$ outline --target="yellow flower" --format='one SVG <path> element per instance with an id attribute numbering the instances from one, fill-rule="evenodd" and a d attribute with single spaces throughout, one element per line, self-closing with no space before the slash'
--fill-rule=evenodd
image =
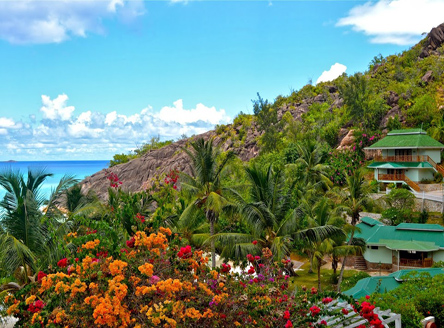
<path id="1" fill-rule="evenodd" d="M 25 304 L 28 305 L 34 302 L 36 298 L 36 296 L 34 295 L 29 296 L 25 301 Z"/>

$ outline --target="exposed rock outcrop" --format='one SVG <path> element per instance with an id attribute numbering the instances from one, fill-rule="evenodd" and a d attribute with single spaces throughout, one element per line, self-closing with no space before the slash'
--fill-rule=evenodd
<path id="1" fill-rule="evenodd" d="M 428 35 L 425 41 L 424 46 L 420 54 L 420 57 L 423 58 L 427 57 L 432 54 L 436 54 L 436 49 L 438 49 L 444 42 L 444 23 L 436 27 L 431 30 Z"/>

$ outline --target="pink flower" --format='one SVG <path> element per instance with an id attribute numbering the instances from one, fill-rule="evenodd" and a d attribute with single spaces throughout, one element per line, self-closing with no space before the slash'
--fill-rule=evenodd
<path id="1" fill-rule="evenodd" d="M 288 320 L 289 318 L 290 320 L 290 313 L 288 310 L 284 312 L 283 318 Z"/>
<path id="2" fill-rule="evenodd" d="M 289 320 L 288 320 L 284 327 L 286 328 L 290 328 L 294 326 L 293 325 L 291 321 Z"/>

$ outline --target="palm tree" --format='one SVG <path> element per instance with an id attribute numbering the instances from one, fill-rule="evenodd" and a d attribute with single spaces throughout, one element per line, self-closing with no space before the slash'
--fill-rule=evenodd
<path id="1" fill-rule="evenodd" d="M 58 233 L 65 233 L 65 223 L 57 219 L 56 200 L 61 193 L 78 181 L 71 176 L 63 176 L 58 185 L 52 192 L 47 202 L 41 192 L 41 187 L 47 178 L 53 176 L 43 170 L 33 170 L 29 169 L 26 180 L 22 173 L 9 170 L 0 174 L 0 186 L 4 188 L 6 192 L 4 198 L 0 202 L 0 245 L 1 249 L 0 262 L 5 271 L 9 274 L 13 274 L 18 268 L 23 268 L 26 278 L 32 271 L 36 272 L 36 263 L 39 256 L 42 261 L 47 263 L 53 259 L 51 249 L 57 247 L 57 241 L 52 238 Z M 44 221 L 44 216 L 41 210 L 46 203 L 46 214 Z"/>
<path id="2" fill-rule="evenodd" d="M 206 141 L 202 138 L 190 143 L 192 150 L 183 149 L 189 157 L 191 161 L 191 167 L 192 175 L 181 172 L 181 186 L 188 194 L 191 200 L 190 204 L 185 209 L 179 219 L 186 226 L 193 226 L 189 222 L 198 219 L 198 212 L 203 211 L 207 220 L 210 225 L 210 237 L 214 235 L 215 231 L 215 225 L 220 214 L 225 210 L 230 207 L 230 203 L 226 196 L 228 189 L 223 186 L 221 182 L 223 172 L 229 162 L 234 156 L 233 152 L 228 152 L 224 158 L 220 158 L 218 149 L 213 146 L 213 138 Z M 215 268 L 216 263 L 215 250 L 215 241 L 211 237 L 211 248 L 212 268 Z"/>
<path id="3" fill-rule="evenodd" d="M 298 154 L 299 152 L 299 157 L 296 162 L 296 164 L 299 168 L 301 170 L 303 182 L 307 185 L 311 185 L 315 188 L 319 186 L 331 186 L 331 181 L 327 176 L 327 172 L 328 166 L 323 163 L 323 156 L 320 143 L 313 139 L 306 139 L 304 142 L 297 144 Z"/>
<path id="4" fill-rule="evenodd" d="M 245 168 L 250 187 L 248 198 L 244 199 L 237 193 L 233 192 L 250 233 L 223 233 L 216 235 L 214 239 L 224 241 L 227 246 L 223 254 L 238 258 L 242 258 L 248 253 L 256 252 L 263 248 L 269 248 L 273 254 L 275 260 L 279 260 L 290 254 L 292 239 L 298 239 L 312 241 L 319 241 L 342 233 L 341 229 L 328 225 L 301 230 L 301 209 L 291 207 L 293 190 L 295 183 L 287 188 L 285 184 L 286 178 L 282 170 L 273 170 L 271 164 L 266 170 L 254 166 Z M 256 245 L 251 244 L 254 240 L 258 241 Z"/>
<path id="5" fill-rule="evenodd" d="M 363 170 L 356 170 L 353 175 L 347 176 L 345 189 L 338 189 L 332 193 L 333 197 L 337 204 L 337 209 L 338 213 L 344 213 L 351 218 L 351 225 L 352 227 L 348 245 L 353 245 L 353 238 L 355 231 L 355 227 L 361 217 L 359 213 L 368 208 L 374 203 L 370 195 L 373 189 L 368 182 L 364 178 Z M 341 268 L 341 272 L 338 281 L 338 292 L 340 289 L 340 284 L 341 284 L 345 267 L 347 256 L 345 256 Z"/>
<path id="6" fill-rule="evenodd" d="M 304 213 L 304 217 L 307 222 L 308 227 L 312 228 L 315 227 L 320 227 L 328 225 L 332 225 L 340 228 L 344 225 L 344 220 L 340 217 L 335 214 L 332 210 L 331 206 L 327 197 L 322 197 L 316 201 L 311 200 L 316 197 L 313 193 L 308 193 L 309 196 L 304 198 L 302 201 L 302 205 L 301 207 Z M 317 246 L 320 246 L 315 243 L 308 243 L 306 246 L 310 261 L 310 266 L 309 273 L 313 273 L 313 266 L 314 252 Z"/>

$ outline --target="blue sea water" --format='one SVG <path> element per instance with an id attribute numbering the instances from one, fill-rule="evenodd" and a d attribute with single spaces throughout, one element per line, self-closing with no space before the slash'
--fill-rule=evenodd
<path id="1" fill-rule="evenodd" d="M 0 162 L 0 174 L 6 170 L 20 171 L 26 175 L 28 168 L 35 169 L 44 169 L 48 173 L 53 173 L 52 177 L 47 178 L 46 182 L 42 187 L 41 192 L 47 197 L 50 193 L 52 189 L 56 187 L 62 177 L 66 174 L 74 175 L 77 179 L 81 180 L 109 166 L 109 161 L 103 160 L 96 160 L 92 161 L 30 161 L 8 162 Z M 0 186 L 0 197 L 3 198 L 4 194 L 4 189 Z"/>

